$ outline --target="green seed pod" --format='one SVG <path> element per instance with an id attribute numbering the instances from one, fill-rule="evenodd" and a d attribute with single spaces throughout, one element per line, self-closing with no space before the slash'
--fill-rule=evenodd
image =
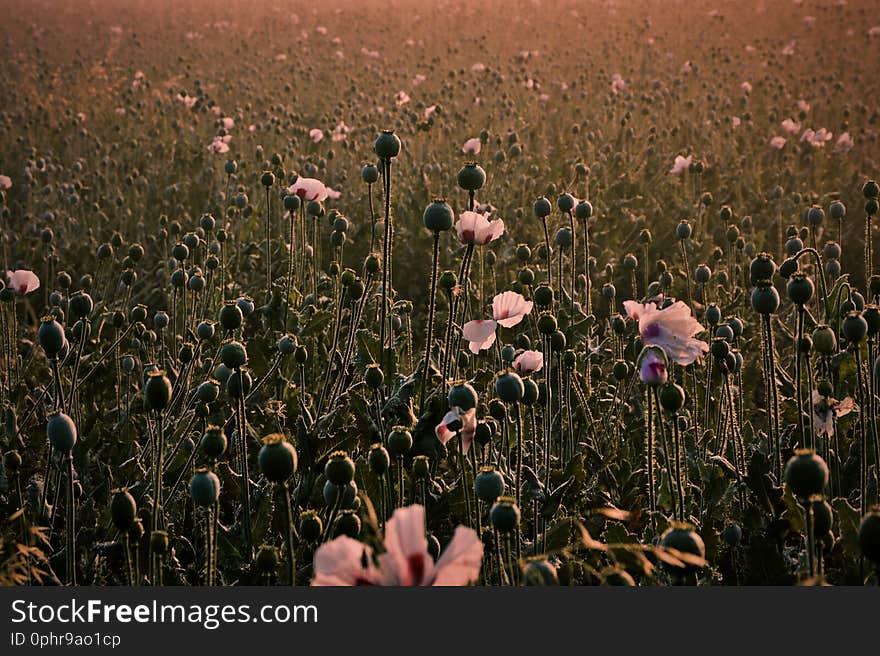
<path id="1" fill-rule="evenodd" d="M 824 356 L 830 356 L 837 353 L 838 347 L 836 336 L 834 332 L 828 325 L 823 324 L 816 327 L 812 334 L 813 345 L 817 352 Z"/>
<path id="2" fill-rule="evenodd" d="M 535 586 L 555 586 L 559 585 L 558 575 L 555 567 L 547 560 L 542 559 L 529 561 L 523 569 L 523 585 L 532 587 Z"/>
<path id="3" fill-rule="evenodd" d="M 493 503 L 505 493 L 505 483 L 503 475 L 493 466 L 483 466 L 474 479 L 475 491 L 477 498 L 486 503 Z"/>
<path id="4" fill-rule="evenodd" d="M 280 564 L 280 556 L 278 550 L 275 546 L 263 544 L 258 548 L 254 562 L 255 570 L 260 573 L 268 575 L 275 574 Z"/>
<path id="5" fill-rule="evenodd" d="M 495 502 L 490 511 L 490 520 L 494 529 L 500 533 L 513 533 L 519 525 L 520 521 L 520 511 L 514 499 L 509 497 L 501 497 Z"/>
<path id="6" fill-rule="evenodd" d="M 789 298 L 795 305 L 803 306 L 809 303 L 812 298 L 814 291 L 814 286 L 812 280 L 802 273 L 795 273 L 789 279 L 786 287 L 786 291 Z"/>
<path id="7" fill-rule="evenodd" d="M 222 346 L 220 352 L 220 360 L 226 367 L 233 370 L 243 367 L 247 362 L 247 353 L 245 347 L 242 343 L 235 341 L 229 341 Z"/>
<path id="8" fill-rule="evenodd" d="M 226 331 L 236 330 L 241 327 L 244 318 L 243 314 L 236 301 L 226 301 L 219 312 L 218 320 L 222 328 Z"/>
<path id="9" fill-rule="evenodd" d="M 382 444 L 376 443 L 371 445 L 368 457 L 368 461 L 371 471 L 378 476 L 382 476 L 388 471 L 390 463 L 390 456 L 388 452 Z"/>
<path id="10" fill-rule="evenodd" d="M 661 405 L 668 413 L 676 413 L 684 406 L 685 398 L 685 392 L 683 388 L 677 384 L 669 383 L 661 388 L 659 392 L 659 397 Z"/>
<path id="11" fill-rule="evenodd" d="M 498 376 L 495 380 L 494 387 L 495 393 L 500 399 L 506 403 L 517 403 L 522 400 L 525 392 L 523 381 L 519 375 L 513 372 L 508 372 Z"/>
<path id="12" fill-rule="evenodd" d="M 674 523 L 671 527 L 665 531 L 661 537 L 660 544 L 663 548 L 673 549 L 684 554 L 688 554 L 701 559 L 705 558 L 705 546 L 701 537 L 688 524 Z M 664 561 L 664 567 L 670 571 L 680 573 L 697 571 L 701 568 L 687 562 L 683 568 Z"/>
<path id="13" fill-rule="evenodd" d="M 401 140 L 395 135 L 393 130 L 383 130 L 378 136 L 374 144 L 374 151 L 379 158 L 385 160 L 389 160 L 398 156 L 401 148 Z"/>
<path id="14" fill-rule="evenodd" d="M 219 479 L 215 473 L 206 468 L 199 468 L 195 473 L 190 482 L 190 495 L 195 505 L 199 507 L 211 507 L 216 503 L 219 498 L 220 490 L 220 483 Z"/>
<path id="15" fill-rule="evenodd" d="M 452 209 L 446 201 L 441 199 L 437 199 L 430 203 L 426 208 L 423 214 L 423 223 L 426 228 L 434 233 L 438 233 L 450 230 L 454 221 L 454 217 Z"/>
<path id="16" fill-rule="evenodd" d="M 164 371 L 160 370 L 148 372 L 144 389 L 145 401 L 146 406 L 153 411 L 160 412 L 165 409 L 170 401 L 172 393 L 172 388 L 171 383 Z"/>
<path id="17" fill-rule="evenodd" d="M 485 183 L 486 175 L 485 171 L 480 166 L 473 162 L 469 162 L 458 172 L 457 179 L 458 185 L 464 190 L 472 192 L 481 189 Z"/>
<path id="18" fill-rule="evenodd" d="M 52 360 L 56 359 L 63 348 L 66 340 L 63 327 L 56 320 L 54 315 L 47 315 L 41 319 L 40 325 L 38 329 L 38 340 L 48 359 Z"/>
<path id="19" fill-rule="evenodd" d="M 323 523 L 319 514 L 313 510 L 305 510 L 300 517 L 300 537 L 307 542 L 315 542 L 319 540 L 323 533 Z"/>
<path id="20" fill-rule="evenodd" d="M 325 466 L 325 476 L 331 484 L 340 487 L 344 486 L 353 481 L 355 469 L 355 464 L 345 451 L 340 450 L 332 453 L 329 457 Z"/>
<path id="21" fill-rule="evenodd" d="M 287 480 L 297 468 L 297 453 L 293 445 L 286 441 L 284 435 L 275 433 L 262 438 L 263 445 L 258 453 L 258 464 L 262 473 L 270 482 L 281 483 Z"/>
<path id="22" fill-rule="evenodd" d="M 388 446 L 388 452 L 392 458 L 401 458 L 408 454 L 413 444 L 413 439 L 411 433 L 402 426 L 394 426 L 388 436 L 387 442 Z"/>
<path id="23" fill-rule="evenodd" d="M 133 526 L 137 518 L 137 507 L 134 497 L 129 493 L 127 489 L 117 489 L 112 491 L 112 496 L 110 509 L 111 519 L 116 529 L 123 533 L 128 533 Z"/>
<path id="24" fill-rule="evenodd" d="M 478 396 L 476 391 L 469 383 L 461 383 L 451 387 L 447 397 L 448 403 L 450 407 L 459 407 L 464 413 L 476 407 Z"/>
<path id="25" fill-rule="evenodd" d="M 786 484 L 795 496 L 800 499 L 806 499 L 814 495 L 819 495 L 823 494 L 829 475 L 828 468 L 823 459 L 812 450 L 806 449 L 797 450 L 785 467 L 784 477 Z"/>
<path id="26" fill-rule="evenodd" d="M 841 330 L 844 336 L 850 344 L 858 345 L 863 341 L 867 334 L 868 328 L 868 324 L 859 311 L 854 310 L 848 312 L 842 323 Z"/>
<path id="27" fill-rule="evenodd" d="M 354 510 L 342 510 L 335 521 L 333 529 L 333 537 L 344 536 L 355 539 L 359 536 L 362 527 L 360 519 Z"/>
<path id="28" fill-rule="evenodd" d="M 428 456 L 422 455 L 414 456 L 412 467 L 412 475 L 415 480 L 428 480 L 430 477 L 430 461 Z"/>
<path id="29" fill-rule="evenodd" d="M 379 364 L 370 364 L 365 368 L 364 379 L 368 387 L 375 390 L 380 389 L 384 382 L 384 374 Z"/>
<path id="30" fill-rule="evenodd" d="M 208 425 L 200 440 L 200 447 L 205 456 L 213 460 L 217 460 L 221 458 L 226 451 L 228 444 L 227 438 L 222 428 L 214 425 Z"/>

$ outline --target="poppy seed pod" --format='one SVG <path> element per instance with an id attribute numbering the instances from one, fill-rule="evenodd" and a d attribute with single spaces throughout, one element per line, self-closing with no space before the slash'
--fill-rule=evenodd
<path id="1" fill-rule="evenodd" d="M 508 372 L 499 376 L 495 379 L 494 388 L 496 394 L 500 399 L 506 403 L 516 403 L 522 400 L 525 391 L 522 378 L 517 374 L 513 372 Z"/>
<path id="2" fill-rule="evenodd" d="M 254 561 L 255 570 L 263 574 L 276 574 L 280 562 L 280 556 L 278 550 L 275 546 L 263 544 L 258 549 Z"/>
<path id="3" fill-rule="evenodd" d="M 841 331 L 847 341 L 851 344 L 857 345 L 862 342 L 867 334 L 868 328 L 868 324 L 859 311 L 854 310 L 848 312 L 842 323 Z"/>
<path id="4" fill-rule="evenodd" d="M 533 210 L 535 217 L 543 219 L 550 215 L 552 208 L 550 201 L 546 197 L 541 197 L 534 202 Z"/>
<path id="5" fill-rule="evenodd" d="M 307 542 L 314 542 L 320 539 L 323 533 L 323 523 L 318 513 L 313 510 L 308 510 L 303 512 L 300 518 L 300 535 L 303 540 Z"/>
<path id="6" fill-rule="evenodd" d="M 479 472 L 474 479 L 475 491 L 477 498 L 486 503 L 493 503 L 504 494 L 505 488 L 505 483 L 503 475 L 493 466 L 485 466 L 480 468 Z"/>
<path id="7" fill-rule="evenodd" d="M 297 468 L 297 454 L 295 448 L 280 434 L 275 433 L 262 438 L 263 445 L 258 453 L 258 464 L 262 473 L 270 482 L 279 483 L 286 481 Z"/>
<path id="8" fill-rule="evenodd" d="M 814 290 L 814 286 L 812 280 L 803 273 L 795 273 L 790 277 L 786 286 L 786 293 L 790 300 L 797 305 L 803 306 L 810 302 L 813 296 Z"/>
<path id="9" fill-rule="evenodd" d="M 825 217 L 825 211 L 820 207 L 815 205 L 807 210 L 806 215 L 807 220 L 812 226 L 816 227 L 820 226 L 824 223 Z"/>
<path id="10" fill-rule="evenodd" d="M 76 426 L 71 417 L 59 410 L 49 413 L 46 429 L 49 442 L 56 451 L 62 454 L 69 454 L 77 442 L 78 435 Z"/>
<path id="11" fill-rule="evenodd" d="M 447 231 L 451 229 L 454 221 L 454 215 L 451 207 L 443 199 L 437 199 L 428 205 L 424 211 L 423 216 L 423 224 L 429 230 L 435 233 Z"/>
<path id="12" fill-rule="evenodd" d="M 334 522 L 332 536 L 334 537 L 345 536 L 352 539 L 356 539 L 359 535 L 362 527 L 360 519 L 354 510 L 342 510 Z"/>
<path id="13" fill-rule="evenodd" d="M 216 474 L 206 468 L 201 468 L 195 473 L 190 482 L 190 495 L 195 505 L 199 507 L 211 507 L 217 502 L 220 492 L 220 481 Z"/>
<path id="14" fill-rule="evenodd" d="M 68 305 L 68 309 L 71 315 L 77 319 L 82 319 L 88 317 L 92 312 L 94 305 L 93 301 L 90 295 L 84 291 L 80 291 L 73 295 L 69 300 Z"/>
<path id="15" fill-rule="evenodd" d="M 163 370 L 156 370 L 148 373 L 144 388 L 144 394 L 146 406 L 150 409 L 159 412 L 165 409 L 170 401 L 172 392 L 172 388 L 171 383 Z"/>
<path id="16" fill-rule="evenodd" d="M 374 144 L 374 151 L 379 158 L 384 160 L 388 160 L 398 156 L 401 148 L 401 140 L 395 135 L 393 130 L 383 130 L 378 136 Z"/>
<path id="17" fill-rule="evenodd" d="M 18 473 L 22 465 L 22 458 L 20 452 L 13 450 L 5 453 L 3 457 L 3 466 L 8 473 L 14 475 Z"/>
<path id="18" fill-rule="evenodd" d="M 368 461 L 371 471 L 378 476 L 384 475 L 388 470 L 390 463 L 390 455 L 383 445 L 376 443 L 371 445 L 368 457 Z"/>
<path id="19" fill-rule="evenodd" d="M 823 324 L 816 327 L 812 334 L 813 345 L 817 352 L 824 356 L 829 356 L 834 354 L 838 351 L 837 339 L 833 330 L 828 326 Z"/>
<path id="20" fill-rule="evenodd" d="M 225 331 L 231 331 L 240 328 L 243 322 L 243 312 L 235 301 L 226 301 L 218 314 L 218 319 L 221 326 Z"/>
<path id="21" fill-rule="evenodd" d="M 430 477 L 430 459 L 424 455 L 418 455 L 414 457 L 412 467 L 412 474 L 414 479 L 419 480 L 428 480 Z"/>
<path id="22" fill-rule="evenodd" d="M 383 385 L 384 379 L 384 374 L 379 364 L 370 364 L 365 368 L 364 379 L 368 387 L 375 390 L 379 389 Z"/>
<path id="23" fill-rule="evenodd" d="M 547 285 L 542 284 L 534 290 L 533 297 L 535 304 L 541 307 L 548 308 L 552 306 L 554 301 L 554 293 L 552 288 Z"/>
<path id="24" fill-rule="evenodd" d="M 527 406 L 532 406 L 537 402 L 539 395 L 539 391 L 537 383 L 532 378 L 523 379 L 524 390 L 521 402 Z"/>
<path id="25" fill-rule="evenodd" d="M 363 181 L 367 184 L 374 184 L 378 181 L 379 175 L 379 171 L 377 167 L 373 164 L 365 164 L 361 169 L 361 176 Z"/>
<path id="26" fill-rule="evenodd" d="M 674 523 L 671 527 L 664 532 L 660 540 L 660 546 L 693 556 L 700 559 L 705 559 L 705 545 L 701 537 L 687 524 Z M 698 571 L 700 567 L 690 563 L 685 563 L 683 568 L 677 565 L 664 561 L 664 567 L 668 570 L 674 572 L 685 572 L 692 573 Z"/>
<path id="27" fill-rule="evenodd" d="M 574 209 L 574 215 L 578 220 L 585 221 L 591 218 L 593 213 L 593 207 L 589 201 L 583 200 L 576 205 Z"/>
<path id="28" fill-rule="evenodd" d="M 814 495 L 822 495 L 827 484 L 829 473 L 828 468 L 823 459 L 810 449 L 800 449 L 795 454 L 785 465 L 784 480 L 795 496 L 800 499 L 806 499 Z"/>
<path id="29" fill-rule="evenodd" d="M 469 162 L 459 170 L 457 177 L 457 182 L 460 188 L 466 191 L 473 192 L 482 188 L 485 183 L 486 175 L 484 169 L 474 162 Z"/>
<path id="30" fill-rule="evenodd" d="M 226 389 L 227 393 L 231 398 L 236 399 L 247 396 L 250 392 L 252 388 L 253 381 L 251 376 L 247 369 L 243 367 L 231 372 L 226 381 Z"/>
<path id="31" fill-rule="evenodd" d="M 200 340 L 205 341 L 212 339 L 215 333 L 215 324 L 211 321 L 201 321 L 196 328 L 196 335 Z"/>
<path id="32" fill-rule="evenodd" d="M 111 519 L 116 529 L 123 533 L 129 532 L 136 521 L 137 517 L 137 506 L 134 498 L 127 489 L 117 489 L 112 491 L 112 496 L 110 508 Z"/>
<path id="33" fill-rule="evenodd" d="M 862 316 L 866 321 L 868 329 L 867 331 L 869 336 L 876 335 L 880 330 L 880 307 L 873 304 L 867 304 L 862 312 Z"/>
<path id="34" fill-rule="evenodd" d="M 676 235 L 679 240 L 686 240 L 691 238 L 692 232 L 692 227 L 690 223 L 686 220 L 682 220 L 678 225 L 676 229 Z"/>
<path id="35" fill-rule="evenodd" d="M 410 452 L 413 442 L 412 434 L 402 426 L 394 426 L 388 436 L 387 442 L 388 446 L 388 452 L 392 458 L 401 458 Z"/>
<path id="36" fill-rule="evenodd" d="M 219 382 L 214 379 L 210 379 L 203 382 L 196 388 L 196 398 L 203 403 L 208 404 L 213 403 L 219 396 Z"/>
<path id="37" fill-rule="evenodd" d="M 213 460 L 220 459 L 227 450 L 228 440 L 223 430 L 219 426 L 209 425 L 201 437 L 199 446 L 205 456 Z"/>
<path id="38" fill-rule="evenodd" d="M 261 176 L 260 180 L 262 185 L 267 188 L 272 187 L 275 183 L 276 179 L 274 173 L 271 171 L 264 171 Z"/>
<path id="39" fill-rule="evenodd" d="M 537 321 L 537 329 L 544 335 L 550 336 L 556 333 L 558 328 L 557 318 L 549 313 L 545 313 L 540 315 Z"/>
<path id="40" fill-rule="evenodd" d="M 877 198 L 880 193 L 880 185 L 873 180 L 868 180 L 863 186 L 862 190 L 865 198 L 868 199 Z"/>
<path id="41" fill-rule="evenodd" d="M 54 315 L 49 315 L 42 318 L 38 331 L 38 340 L 48 359 L 52 360 L 56 359 L 58 355 L 64 347 L 65 339 L 64 329 L 56 320 Z"/>
<path id="42" fill-rule="evenodd" d="M 758 314 L 765 315 L 775 314 L 778 309 L 780 301 L 779 295 L 775 287 L 770 286 L 768 282 L 754 288 L 751 295 L 751 303 L 753 308 Z"/>
<path id="43" fill-rule="evenodd" d="M 752 285 L 757 285 L 759 280 L 772 280 L 774 272 L 776 274 L 776 263 L 768 253 L 758 253 L 749 265 L 749 279 Z"/>
<path id="44" fill-rule="evenodd" d="M 704 318 L 707 323 L 712 326 L 716 326 L 721 322 L 722 316 L 720 308 L 715 304 L 709 304 L 706 308 L 704 314 Z"/>
<path id="45" fill-rule="evenodd" d="M 490 520 L 494 529 L 500 533 L 513 533 L 520 524 L 520 511 L 514 499 L 507 497 L 501 497 L 495 502 L 490 511 Z"/>
<path id="46" fill-rule="evenodd" d="M 221 348 L 220 353 L 220 359 L 223 364 L 230 369 L 236 369 L 245 365 L 247 361 L 247 353 L 245 347 L 242 343 L 235 341 L 226 342 Z"/>
<path id="47" fill-rule="evenodd" d="M 460 408 L 462 412 L 466 412 L 475 408 L 478 400 L 478 396 L 476 391 L 469 383 L 463 383 L 452 386 L 448 393 L 447 400 L 450 407 L 456 407 Z"/>
<path id="48" fill-rule="evenodd" d="M 695 269 L 694 274 L 694 278 L 696 282 L 700 284 L 704 284 L 708 283 L 711 278 L 712 272 L 709 266 L 705 264 L 699 264 Z"/>
<path id="49" fill-rule="evenodd" d="M 557 207 L 562 213 L 566 213 L 570 212 L 574 209 L 575 205 L 575 198 L 571 194 L 567 193 L 562 193 L 557 199 Z"/>
<path id="50" fill-rule="evenodd" d="M 659 399 L 662 407 L 669 413 L 676 413 L 684 406 L 685 398 L 685 392 L 683 388 L 676 384 L 667 384 L 662 387 L 659 392 Z"/>
<path id="51" fill-rule="evenodd" d="M 839 220 L 843 219 L 846 214 L 846 208 L 843 202 L 839 201 L 835 201 L 830 204 L 829 209 L 830 216 L 834 219 Z"/>
<path id="52" fill-rule="evenodd" d="M 338 498 L 339 499 L 341 508 L 353 507 L 358 501 L 357 497 L 358 489 L 356 484 L 353 480 L 342 486 L 334 485 L 330 480 L 326 480 L 322 491 L 322 495 L 327 506 L 331 507 L 336 504 Z"/>
<path id="53" fill-rule="evenodd" d="M 324 473 L 329 482 L 333 485 L 340 487 L 347 485 L 353 480 L 355 469 L 355 464 L 345 451 L 340 451 L 332 452 L 325 465 Z"/>
<path id="54" fill-rule="evenodd" d="M 132 323 L 144 322 L 147 318 L 148 310 L 146 306 L 140 304 L 133 306 L 129 313 L 129 318 Z"/>

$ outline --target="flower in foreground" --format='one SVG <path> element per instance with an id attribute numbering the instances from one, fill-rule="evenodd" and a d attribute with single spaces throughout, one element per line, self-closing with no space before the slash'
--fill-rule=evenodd
<path id="1" fill-rule="evenodd" d="M 858 411 L 858 407 L 850 396 L 839 401 L 831 397 L 823 397 L 817 389 L 812 391 L 813 423 L 817 436 L 833 437 L 835 433 L 835 419 L 846 415 L 853 411 Z"/>
<path id="2" fill-rule="evenodd" d="M 7 271 L 8 286 L 16 292 L 19 296 L 23 296 L 32 292 L 40 287 L 40 281 L 37 275 L 28 270 L 17 270 L 15 271 Z"/>
<path id="3" fill-rule="evenodd" d="M 640 335 L 645 346 L 656 346 L 661 348 L 671 360 L 681 365 L 690 365 L 710 349 L 706 342 L 693 338 L 697 334 L 705 329 L 691 314 L 690 308 L 683 301 L 677 301 L 665 308 L 659 310 L 654 302 L 643 304 L 634 301 L 624 301 L 624 307 L 629 317 L 638 321 Z"/>
<path id="4" fill-rule="evenodd" d="M 482 560 L 483 546 L 475 530 L 458 525 L 451 541 L 435 564 L 430 556 L 425 531 L 425 511 L 421 505 L 412 505 L 396 510 L 386 526 L 384 543 L 385 551 L 373 561 L 373 550 L 368 546 L 347 536 L 341 536 L 321 546 L 316 552 L 314 558 L 315 576 L 311 584 L 315 586 L 354 586 L 359 585 L 408 586 L 463 586 L 477 580 Z"/>
<path id="5" fill-rule="evenodd" d="M 435 433 L 439 440 L 445 445 L 457 433 L 461 433 L 461 444 L 462 452 L 466 455 L 473 440 L 476 430 L 476 412 L 475 407 L 465 412 L 456 405 L 444 416 L 442 422 L 435 427 Z"/>
<path id="6" fill-rule="evenodd" d="M 455 228 L 461 242 L 467 244 L 484 245 L 499 238 L 504 232 L 505 227 L 502 219 L 489 220 L 488 215 L 470 211 L 464 211 L 459 216 L 459 220 L 455 223 Z"/>
<path id="7" fill-rule="evenodd" d="M 492 305 L 493 319 L 489 320 L 476 320 L 466 323 L 463 327 L 462 334 L 463 338 L 469 341 L 469 349 L 475 354 L 492 346 L 496 338 L 495 332 L 498 325 L 509 328 L 519 324 L 525 316 L 530 313 L 533 307 L 533 301 L 526 301 L 521 294 L 511 291 L 506 291 L 494 296 Z"/>

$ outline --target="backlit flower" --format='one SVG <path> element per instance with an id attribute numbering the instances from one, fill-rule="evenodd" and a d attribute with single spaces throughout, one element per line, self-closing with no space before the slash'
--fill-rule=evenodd
<path id="1" fill-rule="evenodd" d="M 516 371 L 522 375 L 526 375 L 540 371 L 543 367 L 543 363 L 544 357 L 542 352 L 533 350 L 529 350 L 521 353 L 513 360 L 513 366 Z"/>
<path id="2" fill-rule="evenodd" d="M 469 342 L 469 348 L 472 353 L 477 354 L 482 350 L 490 348 L 495 343 L 497 323 L 493 320 L 476 320 L 465 323 L 462 329 L 462 337 Z"/>
<path id="3" fill-rule="evenodd" d="M 314 128 L 309 131 L 309 136 L 313 143 L 317 143 L 324 139 L 324 134 L 322 130 L 317 128 Z"/>
<path id="4" fill-rule="evenodd" d="M 693 337 L 697 334 L 705 329 L 691 314 L 690 308 L 683 301 L 677 301 L 663 309 L 657 309 L 657 304 L 650 302 L 644 305 L 634 301 L 624 301 L 624 307 L 629 317 L 638 320 L 640 335 L 645 346 L 656 346 L 661 348 L 669 358 L 681 365 L 690 365 L 710 349 L 707 343 Z"/>
<path id="5" fill-rule="evenodd" d="M 690 155 L 686 157 L 678 155 L 675 159 L 672 167 L 669 172 L 670 174 L 679 175 L 688 171 L 692 163 L 693 157 Z"/>
<path id="6" fill-rule="evenodd" d="M 327 187 L 319 180 L 312 178 L 299 177 L 288 189 L 288 193 L 298 195 L 302 201 L 317 201 L 321 202 L 327 199 L 329 193 Z"/>
<path id="7" fill-rule="evenodd" d="M 435 427 L 435 433 L 437 437 L 444 445 L 457 433 L 461 433 L 461 444 L 462 452 L 466 455 L 473 440 L 476 429 L 476 412 L 475 407 L 465 412 L 456 406 L 451 409 L 443 418 L 440 424 Z"/>
<path id="8" fill-rule="evenodd" d="M 846 415 L 853 411 L 858 411 L 858 407 L 850 396 L 839 401 L 831 397 L 824 397 L 816 390 L 812 390 L 813 424 L 815 432 L 819 436 L 833 437 L 835 433 L 835 419 Z"/>
<path id="9" fill-rule="evenodd" d="M 28 270 L 6 271 L 8 286 L 16 292 L 19 296 L 23 296 L 32 292 L 40 287 L 40 281 L 37 275 Z"/>
<path id="10" fill-rule="evenodd" d="M 665 357 L 663 351 L 656 347 L 646 346 L 640 355 L 638 362 L 640 381 L 645 384 L 651 386 L 657 386 L 666 384 L 668 377 L 667 362 Z"/>
<path id="11" fill-rule="evenodd" d="M 323 545 L 315 552 L 314 561 L 315 576 L 312 582 L 313 586 L 346 586 L 369 585 L 406 586 L 465 586 L 479 578 L 484 546 L 474 530 L 463 526 L 457 526 L 452 539 L 435 564 L 430 554 L 425 531 L 425 512 L 421 505 L 412 505 L 396 510 L 386 526 L 384 542 L 385 552 L 377 557 L 378 567 L 373 563 L 373 552 L 370 547 L 350 537 L 341 536 Z"/>
<path id="12" fill-rule="evenodd" d="M 525 315 L 529 314 L 533 307 L 533 302 L 527 301 L 521 294 L 511 291 L 506 291 L 496 295 L 493 299 L 493 319 L 502 326 L 508 328 L 516 325 L 520 323 Z"/>
<path id="13" fill-rule="evenodd" d="M 481 142 L 479 138 L 472 138 L 467 140 L 464 144 L 462 148 L 462 152 L 467 155 L 476 155 L 480 153 L 481 149 Z"/>
<path id="14" fill-rule="evenodd" d="M 455 228 L 461 242 L 467 244 L 485 245 L 501 236 L 505 230 L 503 220 L 499 219 L 489 220 L 486 215 L 466 210 L 459 215 L 459 220 L 455 223 Z"/>

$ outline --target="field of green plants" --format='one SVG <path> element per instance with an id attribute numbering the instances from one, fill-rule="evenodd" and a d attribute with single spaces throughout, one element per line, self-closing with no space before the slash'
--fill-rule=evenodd
<path id="1" fill-rule="evenodd" d="M 0 257 L 6 273 L 0 286 L 0 585 L 638 585 L 878 585 L 880 577 L 880 255 L 877 248 L 880 159 L 880 14 L 871 0 L 340 1 L 0 1 Z"/>

